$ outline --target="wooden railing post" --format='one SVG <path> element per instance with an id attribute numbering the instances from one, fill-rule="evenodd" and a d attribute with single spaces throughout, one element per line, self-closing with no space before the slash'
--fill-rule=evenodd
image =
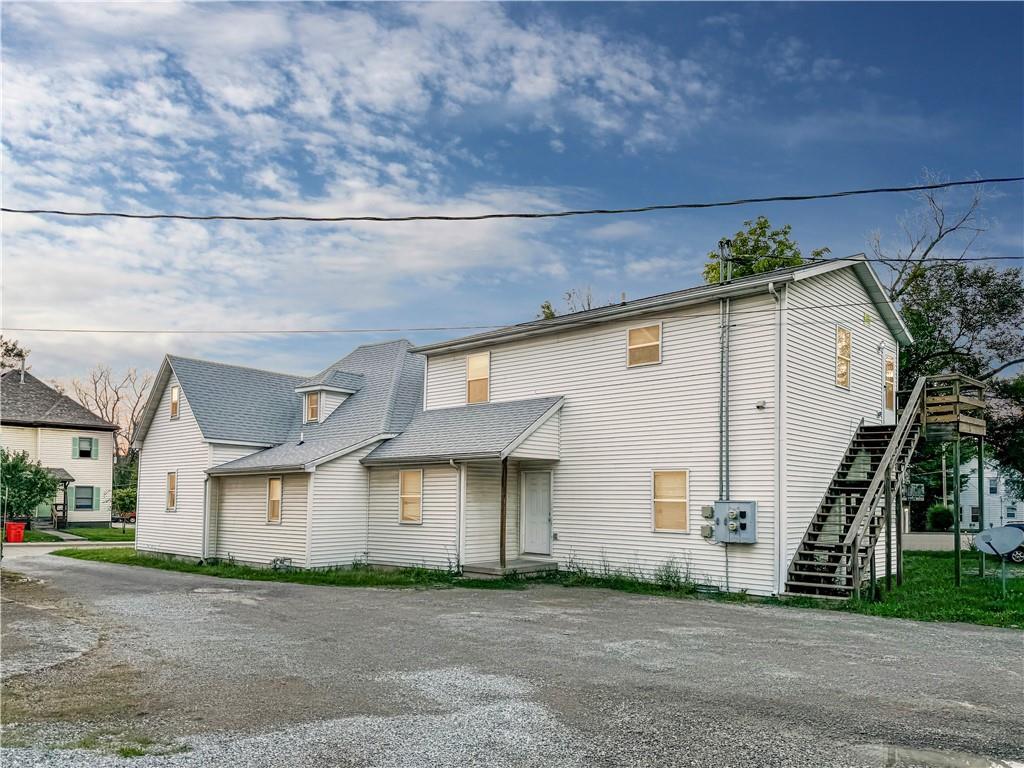
<path id="1" fill-rule="evenodd" d="M 885 511 L 884 519 L 885 529 L 885 555 L 886 559 L 885 568 L 885 573 L 886 589 L 887 593 L 892 591 L 892 503 L 893 499 L 892 488 L 892 464 L 886 470 L 886 477 L 884 489 Z"/>
<path id="2" fill-rule="evenodd" d="M 896 549 L 896 585 L 900 587 L 903 583 L 903 543 L 902 539 L 904 522 L 903 511 L 904 498 L 902 486 L 897 486 L 896 493 L 896 523 L 895 527 Z"/>

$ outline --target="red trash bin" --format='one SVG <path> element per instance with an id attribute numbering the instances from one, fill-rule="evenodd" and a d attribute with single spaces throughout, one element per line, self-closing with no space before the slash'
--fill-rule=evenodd
<path id="1" fill-rule="evenodd" d="M 24 540 L 25 523 L 7 522 L 5 526 L 5 531 L 6 541 L 9 543 L 22 543 Z"/>

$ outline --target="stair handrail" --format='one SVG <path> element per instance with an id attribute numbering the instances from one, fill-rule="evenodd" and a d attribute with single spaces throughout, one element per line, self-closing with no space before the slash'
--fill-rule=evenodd
<path id="1" fill-rule="evenodd" d="M 856 514 L 843 541 L 844 548 L 852 546 L 856 542 L 858 551 L 861 529 L 876 505 L 877 497 L 894 458 L 903 444 L 914 422 L 920 413 L 927 377 L 922 376 L 918 378 L 898 422 L 895 430 L 859 506 Z M 855 551 L 852 557 L 857 558 L 859 553 Z"/>

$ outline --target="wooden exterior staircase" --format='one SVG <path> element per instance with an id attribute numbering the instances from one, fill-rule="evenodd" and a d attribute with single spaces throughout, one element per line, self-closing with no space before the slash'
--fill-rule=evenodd
<path id="1" fill-rule="evenodd" d="M 866 582 L 874 577 L 876 544 L 885 534 L 887 556 L 890 552 L 895 489 L 900 488 L 922 430 L 921 416 L 925 381 L 923 377 L 918 380 L 896 425 L 859 425 L 789 567 L 786 593 L 837 598 L 859 597 Z"/>

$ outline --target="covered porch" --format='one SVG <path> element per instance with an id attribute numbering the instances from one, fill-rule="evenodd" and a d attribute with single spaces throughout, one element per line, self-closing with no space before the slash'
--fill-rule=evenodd
<path id="1" fill-rule="evenodd" d="M 361 461 L 370 468 L 394 468 L 411 477 L 410 501 L 419 496 L 422 504 L 421 535 L 409 534 L 409 546 L 428 546 L 426 539 L 438 534 L 442 519 L 450 520 L 447 539 L 459 566 L 467 574 L 485 576 L 538 573 L 558 567 L 552 555 L 552 502 L 560 445 L 561 396 L 422 411 L 403 434 L 383 444 Z M 419 468 L 450 465 L 453 494 L 447 512 L 434 506 L 441 493 L 430 473 Z"/>

